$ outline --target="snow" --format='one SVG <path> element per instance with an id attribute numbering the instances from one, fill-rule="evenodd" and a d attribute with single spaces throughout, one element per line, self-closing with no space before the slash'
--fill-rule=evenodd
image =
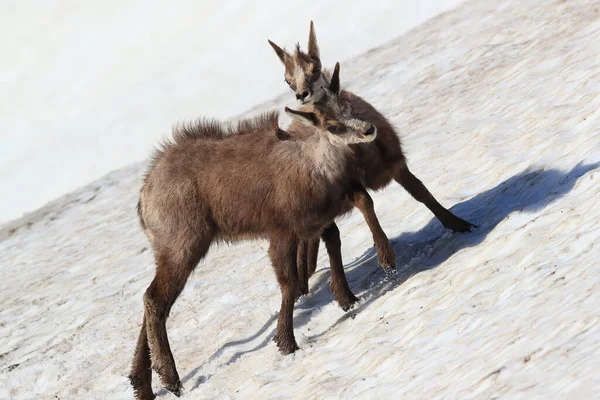
<path id="1" fill-rule="evenodd" d="M 89 3 L 65 0 L 45 2 L 25 0 L 0 3 L 0 50 L 4 56 L 0 65 L 0 130 L 3 136 L 0 151 L 0 182 L 6 195 L 0 196 L 0 222 L 16 218 L 115 169 L 144 159 L 155 142 L 169 132 L 174 121 L 204 115 L 228 118 L 285 91 L 280 64 L 267 42 L 267 37 L 287 47 L 307 40 L 310 19 L 314 19 L 320 43 L 328 49 L 324 61 L 331 65 L 389 41 L 429 18 L 459 4 L 462 0 L 361 1 L 347 0 L 342 7 L 336 2 L 299 2 L 222 0 L 180 1 L 174 6 L 161 1 L 108 1 Z"/>
<path id="2" fill-rule="evenodd" d="M 172 311 L 168 326 L 172 349 L 189 399 L 218 399 L 545 398 L 594 398 L 600 390 L 600 275 L 598 270 L 600 143 L 597 127 L 600 119 L 600 8 L 590 0 L 551 3 L 535 0 L 527 2 L 469 2 L 376 49 L 342 63 L 341 78 L 346 87 L 373 102 L 401 131 L 411 168 L 443 204 L 480 227 L 470 235 L 445 231 L 429 212 L 395 184 L 373 195 L 378 216 L 397 253 L 398 276 L 387 278 L 376 262 L 371 236 L 359 212 L 339 221 L 349 286 L 362 300 L 355 310 L 346 314 L 335 304 L 328 287 L 329 272 L 325 250 L 321 249 L 317 273 L 311 280 L 311 294 L 300 300 L 295 309 L 295 331 L 301 350 L 291 356 L 281 356 L 272 340 L 281 297 L 262 241 L 214 248 L 198 267 Z M 0 229 L 0 304 L 0 398 L 132 398 L 127 378 L 142 315 L 141 296 L 153 277 L 153 260 L 134 213 L 144 164 L 134 164 L 113 172 Z M 251 113 L 290 102 L 288 93 L 253 109 Z M 161 398 L 172 398 L 155 379 L 154 388 Z"/>

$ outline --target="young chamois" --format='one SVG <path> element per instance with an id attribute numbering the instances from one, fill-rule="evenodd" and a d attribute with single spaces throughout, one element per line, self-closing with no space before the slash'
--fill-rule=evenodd
<path id="1" fill-rule="evenodd" d="M 473 228 L 472 224 L 456 216 L 437 201 L 420 180 L 411 173 L 402 150 L 399 137 L 389 122 L 370 104 L 359 96 L 345 90 L 340 92 L 340 97 L 351 104 L 352 113 L 356 118 L 372 123 L 378 130 L 377 138 L 372 143 L 351 145 L 357 166 L 362 173 L 361 183 L 366 188 L 374 190 L 382 189 L 394 180 L 407 190 L 416 200 L 426 205 L 445 227 L 456 232 L 466 232 Z M 296 94 L 296 99 L 304 104 L 310 104 L 321 89 L 329 84 L 328 73 L 322 67 L 313 23 L 311 20 L 308 47 L 308 53 L 303 52 L 297 44 L 293 55 L 269 40 L 269 43 L 285 67 L 285 81 Z M 360 196 L 351 198 L 352 204 L 361 211 L 372 233 L 379 263 L 386 271 L 395 268 L 396 258 L 393 250 L 381 228 L 374 211 L 372 199 L 366 192 Z M 315 271 L 318 252 L 319 238 L 298 243 L 297 263 L 302 295 L 308 293 L 308 279 Z"/>
<path id="2" fill-rule="evenodd" d="M 346 283 L 341 259 L 339 233 L 333 219 L 352 208 L 348 198 L 354 190 L 363 190 L 353 169 L 348 167 L 353 153 L 348 145 L 373 141 L 377 135 L 376 127 L 351 115 L 346 101 L 339 97 L 339 64 L 328 87 L 315 102 L 299 111 L 285 109 L 286 113 L 299 123 L 284 132 L 277 125 L 278 114 L 274 112 L 239 123 L 237 128 L 224 128 L 217 122 L 202 122 L 175 129 L 172 141 L 166 143 L 152 158 L 141 189 L 138 210 L 141 225 L 152 247 L 156 263 L 155 277 L 143 296 L 144 316 L 129 377 L 137 399 L 154 399 L 151 384 L 153 369 L 157 372 L 164 386 L 179 397 L 182 387 L 170 347 L 165 324 L 171 308 L 183 289 L 189 276 L 214 242 L 261 238 L 269 240 L 269 254 L 282 294 L 282 301 L 274 340 L 283 354 L 293 353 L 297 348 L 293 330 L 293 307 L 299 293 L 296 260 L 298 242 L 320 237 L 324 240 L 332 261 L 332 291 L 342 307 L 349 307 L 355 300 Z"/>

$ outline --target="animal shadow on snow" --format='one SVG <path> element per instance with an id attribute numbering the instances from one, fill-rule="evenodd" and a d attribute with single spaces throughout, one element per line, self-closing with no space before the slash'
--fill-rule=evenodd
<path id="1" fill-rule="evenodd" d="M 367 309 L 374 301 L 399 286 L 412 276 L 420 272 L 432 269 L 444 263 L 447 259 L 460 250 L 479 245 L 496 226 L 510 214 L 516 211 L 534 212 L 541 209 L 565 195 L 574 187 L 578 179 L 590 171 L 600 167 L 600 163 L 584 165 L 580 162 L 571 170 L 565 173 L 556 169 L 525 170 L 494 187 L 450 208 L 455 214 L 477 225 L 471 233 L 454 233 L 444 229 L 439 221 L 434 217 L 421 229 L 415 232 L 406 232 L 390 240 L 397 256 L 397 273 L 387 277 L 378 264 L 374 248 L 369 249 L 361 256 L 344 267 L 351 289 L 362 299 L 357 306 L 334 322 L 325 331 L 308 337 L 309 342 L 313 341 L 346 320 Z M 309 322 L 312 314 L 317 313 L 324 306 L 335 301 L 329 289 L 329 269 L 324 270 L 321 266 L 310 282 L 311 293 L 299 301 L 295 308 L 294 327 L 299 328 Z M 273 337 L 277 320 L 277 314 L 273 314 L 257 332 L 246 338 L 226 343 L 206 361 L 184 376 L 183 383 L 189 382 L 207 364 L 219 358 L 227 349 L 249 343 L 269 332 L 253 349 L 235 352 L 227 361 L 219 363 L 217 369 L 232 363 L 243 355 L 265 347 L 270 343 Z M 196 379 L 194 389 L 213 375 L 203 375 Z"/>

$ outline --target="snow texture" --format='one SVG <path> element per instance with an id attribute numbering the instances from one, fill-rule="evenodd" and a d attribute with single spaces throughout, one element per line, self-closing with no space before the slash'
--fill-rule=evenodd
<path id="1" fill-rule="evenodd" d="M 86 2 L 67 0 L 21 0 L 0 2 L 0 52 L 3 56 L 0 65 L 0 128 L 2 142 L 0 149 L 0 184 L 4 195 L 0 197 L 0 223 L 16 218 L 113 170 L 144 159 L 151 148 L 170 128 L 174 121 L 205 115 L 227 119 L 286 90 L 280 64 L 267 41 L 267 37 L 290 48 L 298 41 L 306 42 L 311 18 L 315 21 L 319 42 L 328 50 L 323 59 L 332 65 L 392 40 L 423 21 L 459 4 L 463 0 L 380 0 L 373 2 L 358 0 L 331 1 L 229 0 L 181 0 L 173 4 L 157 0 L 109 0 Z"/>
<path id="2" fill-rule="evenodd" d="M 370 233 L 359 212 L 339 221 L 349 284 L 362 301 L 352 312 L 345 313 L 335 304 L 328 286 L 329 270 L 322 247 L 317 272 L 311 280 L 311 294 L 299 301 L 295 311 L 295 331 L 301 350 L 290 356 L 281 356 L 272 340 L 281 296 L 266 254 L 265 241 L 214 248 L 198 267 L 172 311 L 167 327 L 178 368 L 190 399 L 332 399 L 595 398 L 600 392 L 600 277 L 598 259 L 600 176 L 600 6 L 591 0 L 533 1 L 469 2 L 380 47 L 341 64 L 341 78 L 346 87 L 373 102 L 399 128 L 413 171 L 443 204 L 480 227 L 470 235 L 447 232 L 429 211 L 394 184 L 374 195 L 377 213 L 397 253 L 398 276 L 387 279 L 377 264 Z M 142 317 L 142 295 L 153 276 L 153 258 L 136 219 L 135 208 L 144 164 L 135 164 L 116 171 L 0 230 L 0 338 L 0 399 L 132 398 L 127 377 Z M 292 98 L 289 93 L 252 111 L 281 106 Z M 154 388 L 161 398 L 173 398 L 154 379 Z"/>

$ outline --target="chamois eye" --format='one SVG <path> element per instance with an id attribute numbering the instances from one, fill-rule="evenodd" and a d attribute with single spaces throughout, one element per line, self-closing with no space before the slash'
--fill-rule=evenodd
<path id="1" fill-rule="evenodd" d="M 313 68 L 313 73 L 319 73 L 320 71 L 320 67 L 316 66 Z"/>
<path id="2" fill-rule="evenodd" d="M 338 131 L 338 127 L 334 125 L 331 125 L 327 127 L 327 130 L 332 133 L 336 133 Z"/>
<path id="3" fill-rule="evenodd" d="M 289 80 L 286 79 L 284 80 L 287 85 L 288 83 L 288 86 L 291 84 Z"/>

